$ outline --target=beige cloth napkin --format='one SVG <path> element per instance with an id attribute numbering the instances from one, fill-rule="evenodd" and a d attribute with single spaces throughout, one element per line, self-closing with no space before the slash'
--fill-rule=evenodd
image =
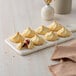
<path id="1" fill-rule="evenodd" d="M 72 60 L 76 62 L 76 47 L 70 46 L 57 46 L 54 53 L 51 58 L 53 60 L 57 60 L 64 59 L 62 60 L 68 59 Z"/>
<path id="2" fill-rule="evenodd" d="M 49 68 L 53 75 L 54 76 L 76 76 L 76 63 L 75 63 L 71 61 L 66 61 L 55 65 L 51 65 Z"/>
<path id="3" fill-rule="evenodd" d="M 76 40 L 70 43 L 72 44 L 69 46 L 57 46 L 55 50 L 54 54 L 53 54 L 51 59 L 54 60 L 59 60 L 59 62 L 58 64 L 53 65 L 49 66 L 49 70 L 53 73 L 53 76 L 76 76 Z M 62 60 L 62 62 L 60 62 L 61 58 Z"/>

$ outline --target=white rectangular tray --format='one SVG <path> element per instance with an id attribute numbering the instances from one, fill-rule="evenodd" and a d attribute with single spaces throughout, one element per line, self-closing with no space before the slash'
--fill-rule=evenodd
<path id="1" fill-rule="evenodd" d="M 74 32 L 72 33 L 76 32 L 76 24 L 69 24 L 71 25 L 66 25 L 66 29 L 67 27 L 70 31 L 71 29 L 71 32 Z"/>
<path id="2" fill-rule="evenodd" d="M 52 41 L 46 41 L 46 43 L 42 45 L 38 46 L 34 46 L 36 47 L 32 49 L 28 49 L 20 50 L 16 49 L 16 45 L 18 45 L 12 42 L 8 40 L 10 39 L 6 39 L 5 42 L 15 51 L 19 54 L 23 56 L 24 55 L 26 55 L 40 50 L 45 48 L 50 47 L 63 42 L 70 40 L 74 38 L 72 35 L 71 37 L 65 38 L 60 38 L 59 40 L 51 42 Z"/>
<path id="3" fill-rule="evenodd" d="M 47 41 L 46 44 L 39 46 L 34 47 L 36 48 L 30 49 L 20 50 L 16 49 L 16 44 L 13 43 L 8 40 L 10 39 L 6 39 L 5 42 L 15 51 L 19 54 L 22 55 L 26 55 L 40 50 L 48 47 L 54 46 L 56 44 L 62 43 L 69 40 L 73 39 L 75 37 L 71 36 L 73 37 L 64 38 L 60 38 L 58 41 L 52 42 Z M 66 26 L 71 32 L 76 32 L 76 28 L 75 24 L 71 24 Z"/>

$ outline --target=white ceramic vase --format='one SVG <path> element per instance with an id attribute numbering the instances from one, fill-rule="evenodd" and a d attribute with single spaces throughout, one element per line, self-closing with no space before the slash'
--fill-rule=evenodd
<path id="1" fill-rule="evenodd" d="M 54 11 L 53 7 L 52 7 L 49 5 L 45 5 L 41 10 L 41 15 L 42 19 L 47 20 L 52 20 L 54 16 Z"/>

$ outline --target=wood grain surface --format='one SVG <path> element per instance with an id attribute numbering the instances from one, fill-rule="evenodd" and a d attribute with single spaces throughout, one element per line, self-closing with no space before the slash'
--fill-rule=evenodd
<path id="1" fill-rule="evenodd" d="M 50 58 L 53 52 L 54 48 L 55 47 L 50 47 L 39 52 L 37 52 L 33 54 L 26 56 L 23 57 L 18 55 L 18 54 L 13 51 L 10 47 L 5 44 L 4 40 L 13 34 L 18 31 L 21 32 L 27 27 L 37 28 L 39 26 L 43 24 L 47 26 L 48 25 L 52 22 L 50 21 L 43 21 L 41 18 L 40 14 L 41 8 L 44 6 L 45 2 L 44 4 L 43 0 L 0 0 L 0 76 L 52 76 L 52 75 L 48 69 L 48 67 L 51 63 L 52 65 L 52 61 L 50 61 Z M 71 14 L 63 15 L 59 15 L 55 14 L 55 18 L 61 23 L 65 25 L 70 24 L 76 24 L 76 0 L 72 0 L 73 2 L 73 8 Z M 53 7 L 53 2 L 52 5 Z M 67 42 L 66 44 L 68 44 Z"/>

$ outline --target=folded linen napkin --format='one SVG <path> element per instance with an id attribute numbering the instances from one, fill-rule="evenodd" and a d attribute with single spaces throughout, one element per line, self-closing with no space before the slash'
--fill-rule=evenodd
<path id="1" fill-rule="evenodd" d="M 70 43 L 72 44 L 69 46 L 57 46 L 55 50 L 54 54 L 53 54 L 51 59 L 54 60 L 59 60 L 59 62 L 60 63 L 49 66 L 49 70 L 53 73 L 54 76 L 76 76 L 76 40 Z"/>
<path id="2" fill-rule="evenodd" d="M 63 60 L 68 58 L 68 59 L 72 60 L 76 62 L 76 47 L 72 46 L 57 46 L 54 53 L 51 58 L 53 60 L 58 60 L 63 59 Z"/>
<path id="3" fill-rule="evenodd" d="M 49 70 L 52 72 L 53 76 L 76 76 L 76 63 L 75 63 L 71 61 L 67 61 L 57 64 L 49 66 Z"/>

